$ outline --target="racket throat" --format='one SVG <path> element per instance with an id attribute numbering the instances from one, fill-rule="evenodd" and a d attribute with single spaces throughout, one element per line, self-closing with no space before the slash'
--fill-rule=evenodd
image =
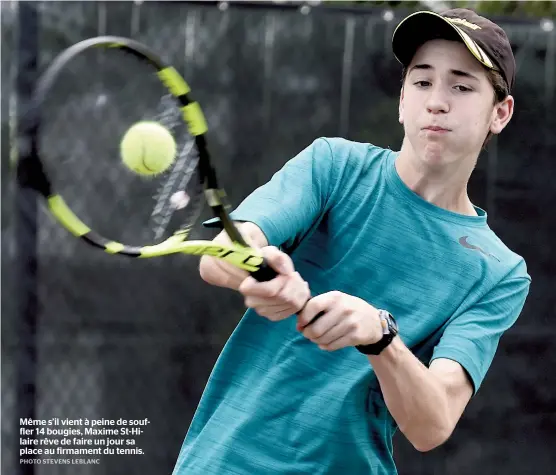
<path id="1" fill-rule="evenodd" d="M 227 202 L 227 196 L 224 190 L 212 188 L 205 188 L 205 194 L 206 200 L 213 211 L 215 217 L 219 218 L 224 229 L 233 242 L 241 246 L 248 247 L 248 245 L 245 241 L 233 222 L 228 213 L 229 205 Z"/>

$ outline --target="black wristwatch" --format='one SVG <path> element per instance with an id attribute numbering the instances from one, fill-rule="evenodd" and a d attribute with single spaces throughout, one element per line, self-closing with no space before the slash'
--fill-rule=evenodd
<path id="1" fill-rule="evenodd" d="M 383 335 L 382 339 L 375 343 L 366 345 L 358 345 L 354 347 L 362 353 L 368 355 L 379 355 L 392 341 L 397 334 L 398 336 L 398 326 L 393 316 L 385 310 L 379 310 L 379 316 L 383 329 Z"/>

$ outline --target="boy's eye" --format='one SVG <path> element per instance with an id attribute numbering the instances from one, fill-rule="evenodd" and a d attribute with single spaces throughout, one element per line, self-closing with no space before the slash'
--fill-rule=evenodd
<path id="1" fill-rule="evenodd" d="M 454 86 L 461 92 L 468 92 L 472 90 L 472 89 L 466 86 L 460 85 Z"/>
<path id="2" fill-rule="evenodd" d="M 425 80 L 421 80 L 414 83 L 414 85 L 416 85 L 420 87 L 423 87 L 430 86 L 431 83 L 430 82 Z"/>

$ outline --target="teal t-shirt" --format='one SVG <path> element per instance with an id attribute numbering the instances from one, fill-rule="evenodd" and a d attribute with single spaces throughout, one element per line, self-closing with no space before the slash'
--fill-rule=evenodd
<path id="1" fill-rule="evenodd" d="M 313 296 L 334 290 L 360 297 L 374 306 L 391 311 L 399 324 L 401 340 L 427 365 L 435 358 L 449 358 L 462 364 L 477 391 L 493 359 L 501 334 L 515 322 L 525 302 L 530 283 L 524 259 L 509 250 L 488 226 L 486 212 L 476 207 L 479 217 L 456 214 L 430 204 L 406 187 L 399 177 L 394 166 L 398 153 L 368 144 L 320 138 L 291 160 L 266 184 L 254 191 L 231 216 L 236 220 L 255 222 L 271 243 L 291 254 L 295 267 L 310 285 Z M 296 331 L 296 317 L 273 323 L 248 309 L 228 341 L 215 366 L 184 441 L 174 471 L 174 475 L 295 475 L 304 474 L 395 475 L 392 443 L 396 425 L 385 404 L 375 374 L 367 358 L 353 347 L 331 352 L 323 351 Z"/>

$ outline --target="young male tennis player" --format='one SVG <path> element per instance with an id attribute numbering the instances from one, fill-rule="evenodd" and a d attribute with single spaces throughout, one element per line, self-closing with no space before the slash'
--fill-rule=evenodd
<path id="1" fill-rule="evenodd" d="M 509 42 L 502 28 L 469 10 L 456 9 L 442 15 L 421 11 L 403 20 L 393 35 L 393 52 L 405 69 L 398 114 L 406 134 L 399 152 L 336 138 L 316 140 L 245 200 L 232 215 L 281 275 L 264 284 L 214 258 L 203 257 L 200 268 L 202 278 L 211 284 L 239 290 L 248 309 L 223 350 L 212 373 L 177 460 L 173 475 L 276 474 L 384 475 L 396 473 L 391 438 L 398 428 L 418 451 L 429 451 L 448 440 L 471 397 L 479 388 L 492 361 L 501 335 L 517 320 L 528 294 L 530 279 L 523 259 L 508 249 L 487 224 L 486 212 L 472 204 L 467 194 L 467 183 L 488 135 L 500 133 L 512 117 L 515 101 L 509 94 L 514 83 L 515 63 Z"/>

